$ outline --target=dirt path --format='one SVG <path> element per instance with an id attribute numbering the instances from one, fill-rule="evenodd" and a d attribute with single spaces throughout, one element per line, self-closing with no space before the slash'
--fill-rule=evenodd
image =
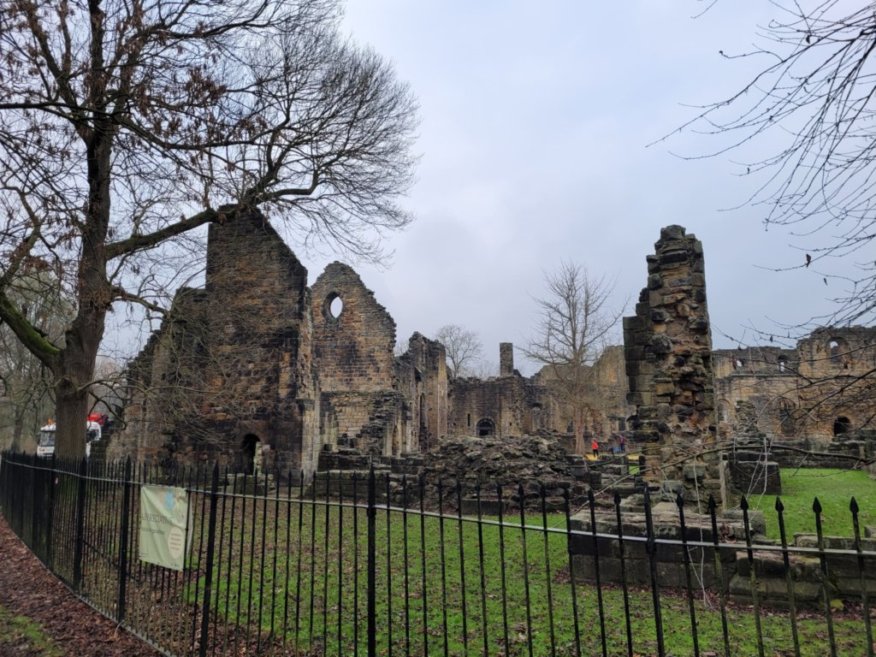
<path id="1" fill-rule="evenodd" d="M 159 657 L 158 653 L 79 600 L 38 561 L 8 527 L 4 518 L 0 517 L 0 657 L 20 657 L 36 655 L 115 657 Z"/>

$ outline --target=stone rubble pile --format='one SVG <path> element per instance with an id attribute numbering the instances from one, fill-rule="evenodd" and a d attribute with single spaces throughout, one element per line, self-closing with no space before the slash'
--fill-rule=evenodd
<path id="1" fill-rule="evenodd" d="M 523 485 L 525 507 L 538 510 L 541 504 L 541 485 L 545 487 L 546 507 L 550 510 L 561 510 L 563 506 L 563 490 L 568 489 L 572 506 L 579 506 L 586 498 L 587 487 L 590 481 L 590 469 L 580 456 L 570 455 L 555 438 L 546 436 L 492 437 L 476 437 L 460 436 L 445 439 L 424 456 L 423 473 L 427 483 L 427 496 L 435 499 L 439 480 L 445 486 L 451 486 L 451 498 L 456 499 L 455 483 L 460 482 L 464 510 L 469 511 L 476 502 L 475 498 L 477 486 L 481 487 L 482 511 L 486 505 L 493 509 L 497 500 L 497 487 L 501 486 L 506 509 L 518 508 L 518 485 Z"/>

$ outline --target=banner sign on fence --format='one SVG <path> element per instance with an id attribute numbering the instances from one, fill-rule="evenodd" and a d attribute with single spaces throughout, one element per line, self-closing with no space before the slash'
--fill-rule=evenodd
<path id="1" fill-rule="evenodd" d="M 184 567 L 186 550 L 191 541 L 186 535 L 187 523 L 189 512 L 188 493 L 184 488 L 149 485 L 142 485 L 140 497 L 140 517 L 139 550 L 141 560 L 171 569 L 181 571 Z"/>

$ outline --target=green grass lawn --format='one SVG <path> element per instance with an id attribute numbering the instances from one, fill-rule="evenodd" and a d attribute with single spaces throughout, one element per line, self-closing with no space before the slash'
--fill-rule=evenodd
<path id="1" fill-rule="evenodd" d="M 494 526 L 428 516 L 421 525 L 418 515 L 380 511 L 376 519 L 376 601 L 379 654 L 424 654 L 443 655 L 483 654 L 510 655 L 574 655 L 576 627 L 584 655 L 601 654 L 601 629 L 604 624 L 608 655 L 627 655 L 627 617 L 635 654 L 649 655 L 657 653 L 655 610 L 650 590 L 640 587 L 629 592 L 629 614 L 625 612 L 622 588 L 577 584 L 573 596 L 565 534 L 543 531 L 541 516 L 526 517 L 528 528 Z M 366 624 L 366 512 L 304 503 L 299 518 L 297 501 L 292 503 L 287 526 L 284 502 L 274 524 L 274 512 L 267 508 L 268 528 L 263 543 L 258 533 L 254 551 L 250 549 L 250 524 L 243 525 L 246 547 L 239 549 L 240 522 L 244 516 L 261 530 L 262 507 L 241 514 L 217 559 L 218 585 L 214 584 L 213 606 L 222 622 L 246 627 L 237 640 L 271 635 L 291 646 L 332 655 L 351 654 L 355 637 L 364 648 Z M 676 656 L 693 654 L 691 623 L 685 592 L 661 591 L 660 604 L 667 653 Z M 717 597 L 698 594 L 694 603 L 700 651 L 723 654 L 720 612 Z M 732 654 L 744 656 L 757 654 L 755 623 L 751 608 L 731 606 L 727 611 Z M 790 624 L 786 613 L 769 609 L 762 614 L 763 640 L 768 655 L 791 654 Z M 840 655 L 858 657 L 864 653 L 862 621 L 849 612 L 834 619 Z M 800 615 L 799 626 L 803 655 L 819 657 L 825 653 L 826 624 L 819 614 Z M 564 516 L 548 517 L 548 527 L 566 528 Z M 188 597 L 203 596 L 203 581 L 189 590 Z M 600 592 L 604 601 L 602 619 L 597 601 Z"/>
<path id="2" fill-rule="evenodd" d="M 782 491 L 781 499 L 784 506 L 784 515 L 788 541 L 792 542 L 794 533 L 815 533 L 815 515 L 813 511 L 813 502 L 816 496 L 822 507 L 822 522 L 825 535 L 853 536 L 852 515 L 849 508 L 851 497 L 855 498 L 860 509 L 859 514 L 862 537 L 864 525 L 876 525 L 876 480 L 871 479 L 867 472 L 830 469 L 795 469 L 786 468 L 781 471 Z M 753 495 L 749 500 L 753 507 L 765 511 L 768 537 L 779 539 L 779 528 L 775 509 L 776 495 Z"/>

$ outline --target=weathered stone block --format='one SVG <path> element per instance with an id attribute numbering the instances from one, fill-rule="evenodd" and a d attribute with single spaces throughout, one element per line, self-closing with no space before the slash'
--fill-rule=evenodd
<path id="1" fill-rule="evenodd" d="M 707 466 L 704 464 L 695 464 L 686 464 L 684 467 L 684 477 L 686 481 L 701 480 L 706 476 L 707 470 Z"/>
<path id="2" fill-rule="evenodd" d="M 766 534 L 766 525 L 764 512 L 759 510 L 749 509 L 748 513 L 749 521 L 749 527 L 752 534 Z M 736 508 L 725 510 L 723 517 L 728 520 L 740 522 L 743 521 L 743 510 Z"/>

